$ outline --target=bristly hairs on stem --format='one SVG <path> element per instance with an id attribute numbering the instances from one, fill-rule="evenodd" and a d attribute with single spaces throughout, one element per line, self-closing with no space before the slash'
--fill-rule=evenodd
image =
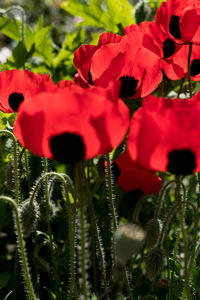
<path id="1" fill-rule="evenodd" d="M 15 201 L 9 197 L 4 196 L 0 196 L 0 201 L 5 201 L 11 204 L 14 211 L 14 221 L 16 229 L 17 240 L 18 250 L 20 261 L 22 268 L 21 268 L 25 283 L 25 291 L 29 300 L 37 300 L 37 298 L 35 294 L 31 280 L 30 271 L 28 264 L 24 241 L 23 237 L 23 233 L 20 221 L 20 219 L 17 205 Z"/>

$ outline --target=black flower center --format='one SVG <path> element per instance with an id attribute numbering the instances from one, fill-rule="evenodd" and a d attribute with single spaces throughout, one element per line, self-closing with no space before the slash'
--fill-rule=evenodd
<path id="1" fill-rule="evenodd" d="M 112 175 L 114 182 L 117 182 L 117 180 L 121 173 L 121 171 L 117 163 L 116 162 L 112 162 L 111 168 L 112 172 Z"/>
<path id="2" fill-rule="evenodd" d="M 175 43 L 170 39 L 166 39 L 163 44 L 163 48 L 164 58 L 167 58 L 174 54 L 175 50 Z"/>
<path id="3" fill-rule="evenodd" d="M 180 21 L 178 16 L 172 15 L 170 20 L 169 27 L 169 31 L 172 36 L 178 39 L 181 39 L 181 34 L 180 30 L 179 21 Z"/>
<path id="4" fill-rule="evenodd" d="M 187 149 L 184 149 L 180 150 L 174 150 L 168 153 L 168 161 L 167 170 L 172 173 L 174 174 L 181 175 L 187 175 L 193 173 L 194 170 L 196 166 L 196 160 L 195 155 L 191 150 Z"/>
<path id="5" fill-rule="evenodd" d="M 191 64 L 191 74 L 192 76 L 196 76 L 196 75 L 200 74 L 200 60 L 198 59 L 194 59 Z"/>
<path id="6" fill-rule="evenodd" d="M 62 134 L 51 137 L 50 142 L 50 148 L 53 155 L 54 159 L 63 163 L 74 163 L 85 159 L 85 148 L 84 143 L 82 137 L 76 134 L 72 133 L 62 133 Z"/>
<path id="7" fill-rule="evenodd" d="M 94 84 L 90 70 L 89 69 L 88 76 L 88 82 L 91 86 L 92 85 Z"/>
<path id="8" fill-rule="evenodd" d="M 19 93 L 15 93 L 17 92 L 10 94 L 8 100 L 9 106 L 10 106 L 12 110 L 16 112 L 18 109 L 20 104 L 24 101 L 24 97 L 23 94 Z"/>
<path id="9" fill-rule="evenodd" d="M 138 84 L 138 79 L 137 81 L 134 77 L 128 76 L 124 76 L 119 79 L 121 81 L 121 85 L 120 96 L 122 98 L 127 98 L 131 97 L 136 93 L 136 89 Z"/>

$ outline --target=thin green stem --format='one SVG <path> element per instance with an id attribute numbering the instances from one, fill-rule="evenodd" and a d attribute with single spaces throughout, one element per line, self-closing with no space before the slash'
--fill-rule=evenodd
<path id="1" fill-rule="evenodd" d="M 192 252 L 190 257 L 189 258 L 188 272 L 188 276 L 190 276 L 190 272 L 191 272 L 195 257 L 196 251 L 197 242 L 198 228 L 198 217 L 197 210 L 194 204 L 190 201 L 190 202 L 188 201 L 190 206 L 192 207 L 194 216 L 194 228 L 193 245 Z"/>
<path id="2" fill-rule="evenodd" d="M 37 180 L 33 190 L 30 197 L 30 204 L 32 204 L 32 203 L 35 199 L 40 187 L 41 187 L 42 184 L 44 180 L 48 177 L 52 177 L 56 176 L 56 177 L 60 178 L 64 177 L 67 181 L 67 182 L 73 191 L 73 185 L 70 178 L 65 174 L 61 173 L 59 174 L 55 172 L 48 172 L 39 177 L 39 179 Z"/>
<path id="3" fill-rule="evenodd" d="M 111 167 L 111 163 L 110 156 L 108 153 L 105 157 L 106 159 L 107 165 L 105 169 L 106 180 L 108 195 L 109 205 L 111 217 L 111 250 L 113 262 L 113 267 L 116 266 L 117 259 L 116 258 L 116 247 L 115 243 L 114 230 L 115 232 L 118 226 L 117 223 L 117 216 L 114 201 L 114 197 L 112 185 L 113 185 L 112 180 Z"/>
<path id="4" fill-rule="evenodd" d="M 70 282 L 70 291 L 69 295 L 70 299 L 72 299 L 74 295 L 74 299 L 78 300 L 78 293 L 75 275 L 75 229 L 73 226 L 73 218 L 72 220 L 73 214 L 72 209 L 70 201 L 68 192 L 68 188 L 64 178 L 62 179 L 64 196 L 67 211 L 68 219 L 69 238 L 69 242 L 70 260 L 70 277 L 71 275 Z"/>
<path id="5" fill-rule="evenodd" d="M 191 300 L 191 295 L 189 286 L 189 282 L 188 265 L 188 245 L 187 236 L 185 228 L 184 215 L 184 211 L 183 202 L 181 201 L 180 188 L 180 176 L 177 175 L 175 178 L 176 180 L 176 199 L 179 209 L 179 215 L 181 230 L 183 238 L 184 248 L 184 270 L 185 284 L 185 288 L 188 300 Z"/>
<path id="6" fill-rule="evenodd" d="M 14 210 L 15 216 L 15 224 L 17 232 L 17 236 L 19 248 L 18 248 L 20 252 L 22 264 L 23 266 L 23 272 L 25 280 L 29 300 L 35 300 L 37 299 L 34 292 L 33 286 L 31 280 L 30 272 L 29 271 L 27 259 L 25 249 L 24 243 L 22 230 L 17 205 L 14 200 L 8 197 L 2 196 L 0 196 L 0 202 L 1 200 L 9 202 L 12 206 Z"/>
<path id="7" fill-rule="evenodd" d="M 139 223 L 139 215 L 142 207 L 144 203 L 150 199 L 153 199 L 153 197 L 149 196 L 145 196 L 141 198 L 140 198 L 138 202 L 136 203 L 133 213 L 132 219 L 134 223 Z"/>
<path id="8" fill-rule="evenodd" d="M 13 141 L 13 145 L 14 163 L 14 174 L 15 190 L 15 200 L 18 205 L 19 203 L 19 180 L 18 163 L 18 155 L 17 140 L 14 135 L 13 133 L 8 130 L 0 130 L 0 134 L 4 134 L 9 136 Z"/>
<path id="9" fill-rule="evenodd" d="M 183 88 L 183 83 L 184 85 L 185 78 L 182 78 L 181 80 L 180 87 L 178 93 L 177 98 L 179 98 Z"/>
<path id="10" fill-rule="evenodd" d="M 192 47 L 192 43 L 190 43 L 189 46 L 188 61 L 188 78 L 189 88 L 190 98 L 192 98 L 192 90 L 191 75 L 191 61 Z"/>
<path id="11" fill-rule="evenodd" d="M 84 170 L 84 166 L 83 162 L 80 162 L 75 164 L 75 189 L 78 201 L 79 201 L 80 224 L 80 237 L 81 255 L 81 259 L 80 257 L 81 262 L 81 266 L 82 286 L 83 298 L 84 300 L 88 300 L 88 288 L 87 280 L 86 259 L 86 246 L 85 248 L 86 242 L 86 233 L 87 235 L 85 220 L 85 212 L 86 208 L 85 195 L 86 180 Z"/>
<path id="12" fill-rule="evenodd" d="M 24 45 L 25 37 L 25 22 L 26 16 L 25 11 L 22 7 L 17 5 L 14 5 L 10 7 L 4 12 L 7 14 L 11 13 L 10 12 L 12 13 L 14 11 L 18 11 L 20 13 L 21 17 L 21 39 Z"/>
<path id="13" fill-rule="evenodd" d="M 164 197 L 163 197 L 165 192 L 169 185 L 172 185 L 170 184 L 175 183 L 175 180 L 170 180 L 172 181 L 167 182 L 163 187 L 161 191 L 157 200 L 156 205 L 154 217 L 155 219 L 159 218 L 163 205 L 164 201 Z"/>
<path id="14" fill-rule="evenodd" d="M 56 286 L 55 285 L 57 294 L 58 292 L 58 282 L 59 282 L 58 278 L 57 265 L 54 252 L 54 240 L 53 242 L 54 237 L 53 237 L 51 225 L 50 221 L 50 217 L 49 200 L 48 182 L 48 177 L 45 177 L 45 192 L 46 210 L 46 216 L 47 228 L 49 237 L 50 245 L 50 251 L 51 253 L 53 266 L 52 269 L 55 280 Z M 48 165 L 47 158 L 43 158 L 44 170 L 45 173 L 49 172 L 48 171 Z"/>
<path id="15" fill-rule="evenodd" d="M 28 186 L 28 190 L 30 191 L 31 187 L 31 178 L 30 174 L 29 165 L 27 151 L 25 148 L 24 155 L 25 169 L 27 182 Z"/>

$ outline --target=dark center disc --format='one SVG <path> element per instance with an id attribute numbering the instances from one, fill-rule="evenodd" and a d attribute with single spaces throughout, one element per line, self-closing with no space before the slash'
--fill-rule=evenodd
<path id="1" fill-rule="evenodd" d="M 180 24 L 179 26 L 180 21 L 178 16 L 172 15 L 170 20 L 169 27 L 169 31 L 172 36 L 178 39 L 181 39 Z"/>
<path id="2" fill-rule="evenodd" d="M 16 112 L 18 109 L 20 104 L 24 101 L 24 97 L 22 93 L 15 93 L 17 92 L 10 94 L 8 100 L 9 106 L 10 106 L 12 110 Z"/>
<path id="3" fill-rule="evenodd" d="M 72 133 L 62 133 L 62 134 L 51 137 L 50 142 L 50 148 L 53 155 L 54 159 L 63 163 L 73 163 L 78 162 L 84 160 L 85 156 L 85 148 L 84 144 L 83 139 L 82 137 L 76 134 Z"/>
<path id="4" fill-rule="evenodd" d="M 121 81 L 121 85 L 120 96 L 122 98 L 127 98 L 131 97 L 136 93 L 136 89 L 138 84 L 138 80 L 137 80 L 132 76 L 124 76 L 119 79 Z"/>
<path id="5" fill-rule="evenodd" d="M 174 54 L 175 50 L 175 43 L 170 39 L 166 39 L 163 44 L 163 48 L 164 58 L 167 58 Z"/>
<path id="6" fill-rule="evenodd" d="M 196 166 L 196 160 L 195 155 L 191 150 L 187 149 L 184 149 L 180 150 L 174 150 L 168 153 L 168 161 L 167 170 L 172 173 L 178 175 L 185 175 L 192 174 Z"/>
<path id="7" fill-rule="evenodd" d="M 194 59 L 191 64 L 191 74 L 192 76 L 196 76 L 196 75 L 200 74 L 200 60 L 198 59 Z"/>

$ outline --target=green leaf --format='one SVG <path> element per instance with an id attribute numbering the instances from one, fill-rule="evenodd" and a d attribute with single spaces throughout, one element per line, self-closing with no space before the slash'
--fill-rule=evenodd
<path id="1" fill-rule="evenodd" d="M 134 23 L 135 22 L 133 14 L 133 6 L 126 0 L 114 0 L 116 1 L 110 0 L 105 0 L 105 1 L 108 11 L 110 17 L 116 25 L 120 24 L 121 23 L 123 27 L 125 27 Z"/>
<path id="2" fill-rule="evenodd" d="M 114 31 L 116 28 L 115 24 L 113 24 L 105 10 L 103 10 L 101 6 L 103 1 L 99 0 L 90 0 L 90 3 L 88 4 L 85 2 L 80 3 L 80 0 L 66 0 L 68 1 L 64 1 L 61 5 L 62 8 L 68 12 L 73 15 L 82 17 L 85 21 L 84 21 L 80 23 L 81 25 L 92 26 L 96 27 L 105 28 L 108 30 Z"/>
<path id="3" fill-rule="evenodd" d="M 45 27 L 36 32 L 35 32 L 34 36 L 35 50 L 36 54 L 37 54 L 44 59 L 47 65 L 51 65 L 54 56 L 53 51 L 53 45 L 52 40 L 50 34 L 50 32 L 52 28 L 52 26 L 48 26 L 46 27 Z"/>
<path id="4" fill-rule="evenodd" d="M 44 20 L 44 16 L 42 15 L 41 14 L 36 24 L 35 29 L 34 31 L 37 32 L 41 30 L 43 26 Z"/>
<path id="5" fill-rule="evenodd" d="M 17 69 L 23 68 L 29 56 L 29 54 L 24 45 L 23 42 L 19 42 L 15 49 L 14 49 L 12 53 L 15 65 Z"/>
<path id="6" fill-rule="evenodd" d="M 20 41 L 21 37 L 21 22 L 19 20 L 15 19 L 10 19 L 5 16 L 1 16 L 3 17 L 0 17 L 0 30 L 3 34 L 12 39 L 18 41 Z"/>

